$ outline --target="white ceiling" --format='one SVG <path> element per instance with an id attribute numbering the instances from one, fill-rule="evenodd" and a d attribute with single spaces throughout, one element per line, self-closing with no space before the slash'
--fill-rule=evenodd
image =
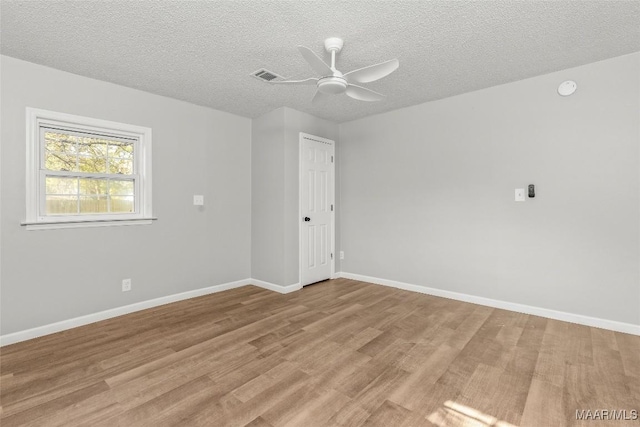
<path id="1" fill-rule="evenodd" d="M 143 1 L 1 1 L 1 54 L 67 71 L 179 99 L 248 117 L 255 117 L 281 106 L 286 106 L 337 122 L 341 122 L 613 57 L 640 50 L 640 1 L 390 1 L 312 1 Z M 340 36 L 346 41 L 336 67 L 344 72 L 394 58 L 400 59 L 400 68 L 387 78 L 364 86 L 388 95 L 383 102 L 367 103 L 336 95 L 317 107 L 310 104 L 315 88 L 311 86 L 273 86 L 249 77 L 249 73 L 263 67 L 289 78 L 307 78 L 315 75 L 295 48 L 300 43 L 323 55 L 323 39 L 330 36 Z"/>

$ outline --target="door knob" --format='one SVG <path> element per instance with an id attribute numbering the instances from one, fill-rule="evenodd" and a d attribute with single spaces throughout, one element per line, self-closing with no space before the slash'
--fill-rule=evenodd
<path id="1" fill-rule="evenodd" d="M 310 218 L 309 217 L 305 217 L 304 220 L 305 222 L 309 222 L 310 220 Z"/>

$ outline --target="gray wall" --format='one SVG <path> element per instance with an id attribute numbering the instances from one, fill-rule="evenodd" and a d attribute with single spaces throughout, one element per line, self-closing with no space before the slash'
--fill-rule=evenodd
<path id="1" fill-rule="evenodd" d="M 83 77 L 2 56 L 1 61 L 1 229 L 1 334 L 6 334 L 145 300 L 250 277 L 250 172 L 250 119 Z M 153 212 L 159 219 L 153 225 L 55 230 L 27 231 L 20 224 L 25 218 L 25 111 L 26 106 L 151 127 L 153 132 Z M 205 206 L 202 210 L 192 205 L 193 194 L 205 194 Z M 133 278 L 132 292 L 122 293 L 119 284 L 123 278 Z"/>
<path id="2" fill-rule="evenodd" d="M 284 169 L 284 108 L 279 108 L 252 121 L 251 156 L 251 247 L 251 269 L 253 278 L 279 285 L 284 285 Z"/>
<path id="3" fill-rule="evenodd" d="M 640 324 L 640 149 L 639 53 L 339 125 L 284 107 L 252 120 L 5 57 L 1 57 L 1 188 L 0 233 L 1 335 L 137 302 L 250 277 L 281 285 L 298 283 L 298 132 L 305 132 L 337 141 L 336 193 L 337 249 L 347 251 L 342 267 L 336 259 L 336 271 L 350 272 L 607 319 Z M 25 110 L 27 106 L 146 126 L 153 128 L 154 214 L 160 219 L 151 226 L 143 226 L 27 231 L 18 224 L 25 218 Z M 538 196 L 521 204 L 513 202 L 513 190 L 531 183 L 537 184 Z M 561 99 L 554 90 L 564 79 L 574 79 L 580 85 L 575 95 Z M 205 194 L 205 209 L 192 206 L 192 194 Z M 134 290 L 122 294 L 119 281 L 131 276 Z"/>
<path id="4" fill-rule="evenodd" d="M 339 125 L 286 107 L 282 107 L 253 120 L 252 131 L 252 278 L 283 286 L 299 283 L 299 239 L 298 234 L 299 220 L 298 216 L 299 184 L 299 131 L 334 140 L 337 144 Z M 338 264 L 335 271 L 339 271 Z"/>
<path id="5" fill-rule="evenodd" d="M 342 250 L 346 251 L 342 271 L 640 325 L 639 231 L 640 52 L 608 60 L 342 124 L 340 132 Z M 537 198 L 514 203 L 514 189 L 536 184 Z M 555 92 L 560 82 L 571 79 L 579 83 L 575 95 L 563 99 Z"/>

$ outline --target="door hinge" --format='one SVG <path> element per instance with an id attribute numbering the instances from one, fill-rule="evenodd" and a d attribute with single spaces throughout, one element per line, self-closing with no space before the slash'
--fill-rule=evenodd
<path id="1" fill-rule="evenodd" d="M 334 209 L 333 203 L 331 206 L 331 211 L 335 210 Z"/>
<path id="2" fill-rule="evenodd" d="M 333 259 L 333 253 L 331 253 L 331 259 Z"/>
<path id="3" fill-rule="evenodd" d="M 334 156 L 331 156 L 331 162 L 332 164 L 334 160 Z"/>

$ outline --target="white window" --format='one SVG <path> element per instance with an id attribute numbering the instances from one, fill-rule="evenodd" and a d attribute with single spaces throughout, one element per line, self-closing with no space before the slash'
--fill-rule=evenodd
<path id="1" fill-rule="evenodd" d="M 36 109 L 27 108 L 27 166 L 26 187 L 27 215 L 25 225 L 30 229 L 115 225 L 148 224 L 152 221 L 151 188 L 151 129 L 137 126 Z"/>

